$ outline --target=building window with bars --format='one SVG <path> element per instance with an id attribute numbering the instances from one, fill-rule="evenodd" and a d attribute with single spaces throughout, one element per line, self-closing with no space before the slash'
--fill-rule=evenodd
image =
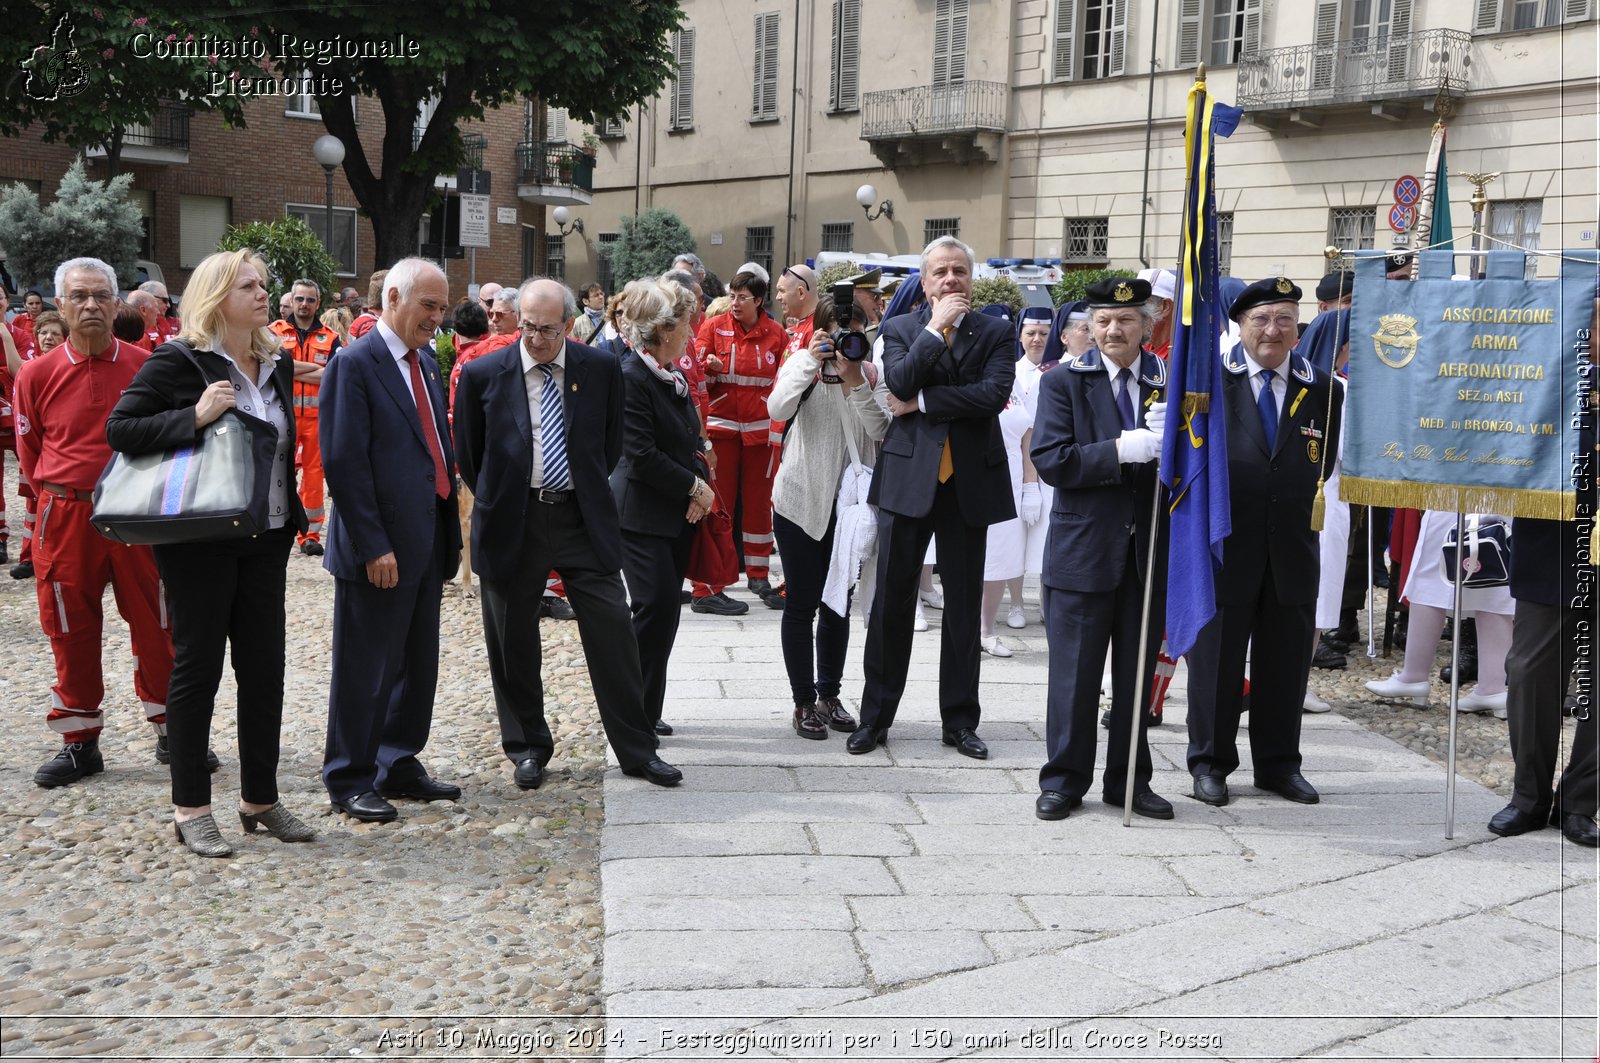
<path id="1" fill-rule="evenodd" d="M 1086 80 L 1121 76 L 1128 72 L 1127 58 L 1133 0 L 1055 0 L 1051 73 L 1052 80 Z"/>
<path id="2" fill-rule="evenodd" d="M 773 270 L 774 236 L 774 226 L 754 226 L 746 228 L 745 253 L 746 260 L 760 265 L 770 276 Z"/>
<path id="3" fill-rule="evenodd" d="M 751 122 L 776 121 L 778 117 L 779 31 L 779 13 L 772 12 L 755 15 L 755 44 L 753 68 Z"/>
<path id="4" fill-rule="evenodd" d="M 829 109 L 833 112 L 851 112 L 859 109 L 859 68 L 860 52 L 861 0 L 833 0 L 832 17 L 833 21 L 830 54 L 830 84 Z"/>
<path id="5" fill-rule="evenodd" d="M 683 27 L 673 32 L 672 45 L 676 73 L 670 89 L 669 119 L 668 126 L 669 131 L 687 131 L 693 128 L 693 95 L 694 73 L 695 31 L 692 27 Z"/>
<path id="6" fill-rule="evenodd" d="M 1489 243 L 1490 250 L 1511 250 L 1517 248 L 1533 251 L 1539 250 L 1542 215 L 1542 199 L 1509 199 L 1492 202 L 1489 207 L 1488 230 L 1493 239 L 1504 243 Z M 1525 276 L 1531 280 L 1536 276 L 1538 256 L 1528 255 Z"/>
<path id="7" fill-rule="evenodd" d="M 1217 212 L 1216 218 L 1217 262 L 1219 275 L 1230 276 L 1232 272 L 1231 264 L 1233 245 L 1234 221 L 1234 212 Z"/>
<path id="8" fill-rule="evenodd" d="M 613 266 L 610 256 L 606 253 L 606 249 L 620 239 L 620 233 L 614 232 L 603 232 L 597 235 L 597 279 L 602 288 L 608 293 L 616 290 Z"/>
<path id="9" fill-rule="evenodd" d="M 565 281 L 565 238 L 557 234 L 545 234 L 545 273 L 553 279 Z"/>
<path id="10" fill-rule="evenodd" d="M 960 222 L 959 217 L 926 218 L 924 225 L 924 246 L 934 240 L 944 236 L 950 236 L 959 238 Z"/>
<path id="11" fill-rule="evenodd" d="M 1066 218 L 1063 262 L 1076 266 L 1102 266 L 1109 261 L 1108 246 L 1109 219 L 1105 217 Z"/>
<path id="12" fill-rule="evenodd" d="M 1328 235 L 1328 242 L 1343 252 L 1374 249 L 1375 245 L 1376 223 L 1376 207 L 1359 207 L 1335 208 L 1330 210 Z M 1353 269 L 1353 257 L 1343 253 L 1336 268 L 1343 270 Z"/>
<path id="13" fill-rule="evenodd" d="M 849 252 L 853 250 L 853 222 L 836 222 L 822 224 L 820 252 Z"/>

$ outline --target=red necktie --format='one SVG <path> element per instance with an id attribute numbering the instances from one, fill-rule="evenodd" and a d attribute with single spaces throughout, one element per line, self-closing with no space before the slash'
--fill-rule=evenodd
<path id="1" fill-rule="evenodd" d="M 432 415 L 431 402 L 420 367 L 417 350 L 409 350 L 405 356 L 410 368 L 412 392 L 416 404 L 422 431 L 434 463 L 435 489 L 440 499 L 448 499 L 451 483 Z"/>

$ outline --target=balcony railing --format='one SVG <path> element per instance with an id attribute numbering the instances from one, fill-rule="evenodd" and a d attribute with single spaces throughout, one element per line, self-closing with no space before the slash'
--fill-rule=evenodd
<path id="1" fill-rule="evenodd" d="M 171 101 L 166 101 L 159 104 L 147 123 L 125 127 L 123 134 L 123 148 L 132 147 L 170 149 L 185 151 L 189 148 L 191 108 L 186 105 Z"/>
<path id="2" fill-rule="evenodd" d="M 864 93 L 861 99 L 861 139 L 868 140 L 930 137 L 1003 131 L 1005 127 L 1006 85 L 992 82 L 965 81 L 952 84 L 922 86 Z"/>
<path id="3" fill-rule="evenodd" d="M 1405 35 L 1348 39 L 1324 45 L 1311 44 L 1269 50 L 1240 58 L 1238 66 L 1238 104 L 1247 110 L 1281 110 L 1434 98 L 1438 96 L 1457 97 L 1465 95 L 1471 63 L 1471 35 L 1463 31 L 1435 29 Z"/>
<path id="4" fill-rule="evenodd" d="M 519 165 L 519 196 L 527 200 L 548 205 L 586 204 L 592 201 L 595 156 L 577 146 L 563 141 L 528 141 L 517 145 Z"/>

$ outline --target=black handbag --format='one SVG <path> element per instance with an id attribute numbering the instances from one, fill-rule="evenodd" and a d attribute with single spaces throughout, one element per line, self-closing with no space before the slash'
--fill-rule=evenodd
<path id="1" fill-rule="evenodd" d="M 1466 516 L 1463 527 L 1463 545 L 1457 543 L 1457 530 L 1454 526 L 1448 530 L 1443 546 L 1442 576 L 1448 583 L 1455 584 L 1458 572 L 1462 588 L 1488 588 L 1508 585 L 1510 581 L 1511 527 L 1502 518 L 1473 515 Z"/>
<path id="2" fill-rule="evenodd" d="M 94 488 L 91 524 L 106 538 L 129 545 L 154 545 L 249 537 L 267 529 L 267 497 L 265 477 L 258 477 L 257 435 L 240 415 L 230 409 L 201 429 L 194 444 L 135 456 L 116 452 Z M 177 343 L 203 378 L 207 376 L 188 346 Z M 267 444 L 268 471 L 276 439 Z"/>

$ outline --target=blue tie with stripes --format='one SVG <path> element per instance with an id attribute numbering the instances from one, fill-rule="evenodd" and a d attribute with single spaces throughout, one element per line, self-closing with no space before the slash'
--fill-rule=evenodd
<path id="1" fill-rule="evenodd" d="M 541 445 L 543 464 L 543 487 L 554 490 L 563 490 L 571 487 L 566 449 L 563 405 L 560 386 L 555 380 L 551 366 L 541 364 L 536 367 L 545 375 L 540 397 Z"/>

